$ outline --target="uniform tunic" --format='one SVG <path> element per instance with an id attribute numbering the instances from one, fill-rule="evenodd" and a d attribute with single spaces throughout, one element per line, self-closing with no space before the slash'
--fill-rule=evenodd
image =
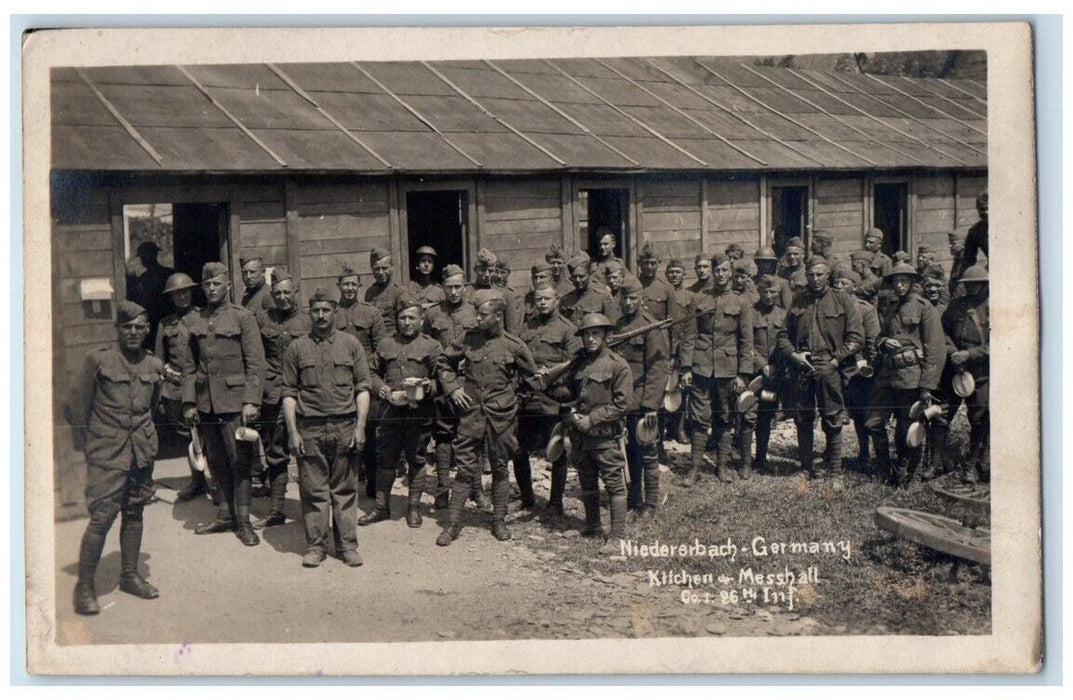
<path id="1" fill-rule="evenodd" d="M 162 319 L 159 326 L 155 344 L 154 353 L 158 358 L 173 370 L 181 372 L 182 368 L 189 365 L 187 357 L 189 350 L 190 332 L 189 321 L 200 309 L 192 307 L 180 316 L 178 312 L 173 313 Z M 165 381 L 161 391 L 161 398 L 180 403 L 182 398 L 181 382 L 181 377 L 178 383 Z"/>
<path id="2" fill-rule="evenodd" d="M 365 301 L 357 300 L 349 305 L 339 304 L 336 315 L 336 329 L 344 332 L 357 338 L 361 343 L 366 356 L 370 356 L 380 340 L 388 336 L 388 331 L 386 327 L 384 317 L 379 308 Z"/>
<path id="3" fill-rule="evenodd" d="M 189 356 L 193 364 L 193 371 L 183 373 L 183 402 L 196 404 L 198 411 L 207 414 L 240 413 L 244 404 L 260 405 L 266 366 L 260 332 L 254 316 L 244 308 L 225 302 L 214 308 L 208 307 L 188 316 L 190 329 Z"/>
<path id="4" fill-rule="evenodd" d="M 376 282 L 367 289 L 364 298 L 365 302 L 373 304 L 381 313 L 387 334 L 393 334 L 395 330 L 396 299 L 406 290 L 392 278 L 385 284 Z"/>
<path id="5" fill-rule="evenodd" d="M 545 318 L 535 313 L 528 317 L 525 324 L 518 335 L 530 350 L 537 367 L 547 367 L 573 359 L 581 348 L 581 342 L 576 333 L 576 326 L 554 311 Z M 568 400 L 564 394 L 565 386 L 561 381 L 543 391 L 526 391 L 522 386 L 523 404 L 523 412 L 528 413 L 557 416 L 561 408 L 560 401 Z"/>
<path id="6" fill-rule="evenodd" d="M 308 333 L 310 329 L 310 317 L 296 308 L 289 312 L 283 312 L 277 307 L 257 314 L 266 360 L 262 408 L 259 425 L 265 450 L 266 466 L 270 471 L 270 480 L 283 479 L 289 459 L 289 448 L 285 426 L 281 410 L 283 357 L 286 349 L 294 339 Z M 274 485 L 278 489 L 283 489 L 275 495 L 282 499 L 286 486 L 286 481 Z"/>
<path id="7" fill-rule="evenodd" d="M 876 343 L 881 349 L 885 340 L 893 339 L 899 342 L 903 350 L 916 349 L 917 362 L 901 368 L 895 367 L 886 353 L 876 376 L 876 383 L 898 389 L 936 389 L 945 363 L 946 349 L 940 313 L 930 302 L 911 292 L 904 300 L 891 297 L 880 310 L 881 329 Z"/>
<path id="8" fill-rule="evenodd" d="M 414 279 L 409 282 L 409 288 L 412 294 L 423 303 L 437 303 L 443 301 L 445 297 L 442 286 L 430 280 L 424 283 L 418 279 Z"/>
<path id="9" fill-rule="evenodd" d="M 255 289 L 246 288 L 243 293 L 241 305 L 254 314 L 270 309 L 275 308 L 275 304 L 271 294 L 271 289 L 267 283 L 263 283 Z"/>
<path id="10" fill-rule="evenodd" d="M 591 284 L 584 292 L 575 289 L 560 299 L 559 304 L 562 315 L 573 322 L 579 322 L 587 313 L 600 313 L 606 316 L 613 323 L 621 313 L 619 305 L 609 293 L 598 290 Z"/>
<path id="11" fill-rule="evenodd" d="M 595 493 L 601 479 L 609 496 L 622 496 L 626 494 L 623 471 L 626 467 L 619 440 L 624 434 L 624 421 L 633 389 L 630 369 L 625 359 L 604 346 L 595 356 L 582 355 L 568 376 L 568 385 L 576 401 L 576 411 L 591 420 L 591 427 L 585 433 L 571 427 L 572 462 L 576 465 L 583 492 Z"/>
<path id="12" fill-rule="evenodd" d="M 988 299 L 978 302 L 963 296 L 954 299 L 942 317 L 947 356 L 958 351 L 967 351 L 968 359 L 958 367 L 949 362 L 942 381 L 946 417 L 948 421 L 952 420 L 963 399 L 954 393 L 952 387 L 953 375 L 960 369 L 970 372 L 974 379 L 975 392 L 964 401 L 968 406 L 969 423 L 973 425 L 986 426 L 989 415 L 989 305 Z"/>
<path id="13" fill-rule="evenodd" d="M 436 376 L 436 363 L 443 349 L 439 343 L 423 333 L 407 340 L 397 335 L 381 340 L 370 360 L 372 393 L 378 394 L 383 387 L 391 391 L 404 390 L 403 380 L 408 378 L 431 379 L 424 398 L 415 406 L 396 406 L 388 402 L 381 402 L 382 410 L 380 414 L 376 437 L 377 441 L 378 485 L 390 487 L 400 454 L 404 452 L 411 471 L 424 467 L 434 412 L 432 397 L 437 393 Z"/>

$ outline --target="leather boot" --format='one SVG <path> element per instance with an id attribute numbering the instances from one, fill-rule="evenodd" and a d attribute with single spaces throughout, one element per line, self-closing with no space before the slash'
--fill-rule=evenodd
<path id="1" fill-rule="evenodd" d="M 717 479 L 722 482 L 727 483 L 732 481 L 727 465 L 732 459 L 731 445 L 733 437 L 728 427 L 718 438 L 717 441 L 715 457 L 715 474 Z"/>
<path id="2" fill-rule="evenodd" d="M 452 483 L 452 488 L 446 525 L 437 538 L 436 542 L 437 546 L 449 546 L 459 535 L 462 529 L 460 524 L 462 512 L 467 496 L 472 488 L 472 484 L 457 477 Z"/>
<path id="3" fill-rule="evenodd" d="M 189 501 L 206 494 L 208 491 L 208 486 L 203 473 L 192 470 L 190 482 L 181 490 L 176 493 L 175 498 L 176 503 Z"/>
<path id="4" fill-rule="evenodd" d="M 247 505 L 236 505 L 236 537 L 246 546 L 255 546 L 260 543 L 260 539 L 250 523 L 250 507 Z"/>
<path id="5" fill-rule="evenodd" d="M 755 457 L 753 461 L 753 467 L 758 471 L 767 471 L 768 465 L 768 448 L 770 440 L 771 427 L 769 423 L 763 421 L 758 424 L 755 431 L 756 443 Z"/>
<path id="6" fill-rule="evenodd" d="M 408 509 L 406 519 L 408 527 L 413 528 L 419 528 L 422 524 L 422 517 L 420 511 L 420 503 L 423 492 L 426 475 L 426 470 L 423 464 L 413 475 L 409 482 L 408 501 Z"/>
<path id="7" fill-rule="evenodd" d="M 499 480 L 493 481 L 492 488 L 493 521 L 504 521 L 509 507 L 510 495 L 510 482 L 505 478 Z"/>
<path id="8" fill-rule="evenodd" d="M 562 516 L 564 513 L 563 503 L 568 471 L 565 456 L 552 464 L 551 484 L 548 504 L 547 508 L 555 515 Z"/>
<path id="9" fill-rule="evenodd" d="M 929 481 L 942 473 L 943 458 L 948 432 L 945 427 L 931 426 L 928 432 L 928 443 L 924 458 L 923 469 L 920 474 L 921 481 Z"/>
<path id="10" fill-rule="evenodd" d="M 814 427 L 812 422 L 795 421 L 797 430 L 799 461 L 801 469 L 806 472 L 809 476 L 814 478 L 819 476 L 814 467 L 813 460 L 814 438 Z"/>
<path id="11" fill-rule="evenodd" d="M 625 526 L 627 511 L 627 498 L 623 494 L 610 497 L 610 531 L 606 542 L 600 550 L 601 554 L 610 555 L 618 554 L 621 549 L 620 540 L 625 538 Z"/>
<path id="12" fill-rule="evenodd" d="M 75 612 L 80 615 L 94 615 L 99 614 L 100 608 L 96 598 L 94 586 L 92 582 L 79 580 L 76 584 L 73 595 L 73 603 Z"/>
<path id="13" fill-rule="evenodd" d="M 842 470 L 842 451 L 843 445 L 842 432 L 840 429 L 827 432 L 826 436 L 825 454 L 824 458 L 826 471 L 832 476 L 836 477 L 840 475 Z"/>
<path id="14" fill-rule="evenodd" d="M 437 511 L 446 510 L 450 502 L 451 484 L 450 471 L 451 467 L 452 449 L 449 443 L 442 444 L 437 443 L 435 447 L 436 473 L 436 493 L 434 507 Z"/>
<path id="15" fill-rule="evenodd" d="M 492 530 L 493 535 L 497 541 L 506 541 L 512 539 L 512 533 L 506 525 L 504 520 L 497 518 L 493 520 Z"/>
<path id="16" fill-rule="evenodd" d="M 371 512 L 359 519 L 357 524 L 360 526 L 368 526 L 383 521 L 390 520 L 390 492 L 382 489 L 378 489 L 375 496 L 375 509 Z"/>
<path id="17" fill-rule="evenodd" d="M 865 473 L 871 472 L 871 466 L 869 452 L 870 434 L 863 424 L 863 422 L 855 421 L 854 423 L 858 444 L 858 452 L 856 460 L 857 469 Z"/>
<path id="18" fill-rule="evenodd" d="M 535 498 L 532 481 L 532 473 L 531 466 L 528 454 L 523 451 L 521 451 L 514 456 L 513 463 L 513 468 L 515 479 L 520 495 L 521 507 L 527 509 L 531 509 L 535 504 Z"/>
<path id="19" fill-rule="evenodd" d="M 602 536 L 603 532 L 601 526 L 600 516 L 599 493 L 595 491 L 583 491 L 581 500 L 583 504 L 585 516 L 585 525 L 581 535 L 587 537 L 597 537 Z"/>
<path id="20" fill-rule="evenodd" d="M 706 455 L 708 438 L 704 431 L 698 428 L 693 431 L 690 441 L 691 448 L 690 459 L 690 466 L 688 471 L 679 481 L 680 485 L 688 487 L 696 484 L 700 477 L 700 467 L 703 463 Z"/>
<path id="21" fill-rule="evenodd" d="M 741 466 L 740 475 L 743 480 L 748 480 L 751 475 L 753 464 L 752 446 L 753 440 L 753 430 L 743 426 L 740 432 L 739 439 L 739 450 L 741 458 Z"/>
<path id="22" fill-rule="evenodd" d="M 479 510 L 490 513 L 493 509 L 492 503 L 488 499 L 485 494 L 482 485 L 478 479 L 470 488 L 469 496 Z"/>
<path id="23" fill-rule="evenodd" d="M 644 509 L 643 514 L 647 517 L 653 515 L 660 505 L 661 501 L 660 484 L 661 475 L 659 469 L 659 464 L 653 465 L 646 465 L 643 475 L 644 485 Z"/>
<path id="24" fill-rule="evenodd" d="M 137 573 L 124 573 L 120 578 L 118 587 L 122 591 L 143 599 L 154 599 L 160 596 L 158 589 L 147 581 Z"/>
<path id="25" fill-rule="evenodd" d="M 876 467 L 873 471 L 873 476 L 887 481 L 893 483 L 896 477 L 893 464 L 890 455 L 890 450 L 889 439 L 885 427 L 878 430 L 869 431 L 871 436 L 875 452 L 875 463 Z"/>

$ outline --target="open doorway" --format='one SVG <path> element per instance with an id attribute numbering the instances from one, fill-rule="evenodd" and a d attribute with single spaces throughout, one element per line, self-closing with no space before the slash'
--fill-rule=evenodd
<path id="1" fill-rule="evenodd" d="M 406 192 L 407 231 L 409 258 L 409 275 L 413 274 L 416 263 L 416 250 L 422 246 L 432 246 L 438 253 L 437 268 L 433 276 L 436 282 L 440 282 L 444 266 L 450 264 L 458 265 L 468 271 L 467 249 L 469 196 L 467 190 L 422 190 Z"/>
<path id="2" fill-rule="evenodd" d="M 579 190 L 580 215 L 578 232 L 580 245 L 592 256 L 596 255 L 599 237 L 597 232 L 608 228 L 616 238 L 615 255 L 625 261 L 629 261 L 629 190 L 625 188 L 586 188 Z"/>
<path id="3" fill-rule="evenodd" d="M 908 183 L 878 183 L 874 185 L 873 196 L 873 225 L 885 233 L 882 250 L 888 256 L 899 250 L 908 251 Z"/>
<path id="4" fill-rule="evenodd" d="M 777 256 L 781 258 L 785 251 L 786 241 L 796 236 L 804 237 L 809 219 L 809 192 L 807 186 L 773 186 L 771 190 L 773 239 L 772 246 Z"/>

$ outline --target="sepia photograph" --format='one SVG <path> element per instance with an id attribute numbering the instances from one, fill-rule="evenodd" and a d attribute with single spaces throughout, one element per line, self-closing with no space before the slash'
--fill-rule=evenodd
<path id="1" fill-rule="evenodd" d="M 897 25 L 904 49 L 877 27 L 737 28 L 713 42 L 685 31 L 666 44 L 656 28 L 559 30 L 511 43 L 492 29 L 442 30 L 445 48 L 391 49 L 401 30 L 367 30 L 371 45 L 325 28 L 296 36 L 326 40 L 305 59 L 236 31 L 254 47 L 251 59 L 201 48 L 213 35 L 172 29 L 176 49 L 109 54 L 100 36 L 60 30 L 27 39 L 27 110 L 42 109 L 26 140 L 41 206 L 25 236 L 52 322 L 28 330 L 26 399 L 42 422 L 27 424 L 27 451 L 40 457 L 27 481 L 28 562 L 44 563 L 27 582 L 29 672 L 144 675 L 693 672 L 1028 672 L 1040 664 L 1041 594 L 1020 582 L 1040 574 L 1035 198 L 1019 179 L 1033 175 L 1030 35 L 1022 25 L 967 25 L 964 40 L 931 26 Z M 263 645 L 289 645 L 289 658 L 266 658 Z M 989 247 L 989 213 L 1002 217 Z"/>

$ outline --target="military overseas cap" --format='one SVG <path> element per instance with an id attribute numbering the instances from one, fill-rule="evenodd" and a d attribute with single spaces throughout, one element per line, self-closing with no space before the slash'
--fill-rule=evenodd
<path id="1" fill-rule="evenodd" d="M 139 256 L 144 253 L 149 254 L 157 254 L 162 249 L 154 241 L 148 240 L 149 241 L 144 241 L 138 245 L 136 252 Z"/>
<path id="2" fill-rule="evenodd" d="M 394 305 L 394 312 L 397 314 L 408 308 L 416 307 L 424 309 L 423 301 L 415 295 L 410 293 L 403 293 L 398 296 Z"/>
<path id="3" fill-rule="evenodd" d="M 370 265 L 374 265 L 379 261 L 386 258 L 390 258 L 391 254 L 388 250 L 380 246 L 374 246 L 370 252 Z"/>
<path id="4" fill-rule="evenodd" d="M 958 243 L 962 241 L 962 236 L 956 231 L 952 231 L 947 234 L 949 243 L 953 244 Z"/>
<path id="5" fill-rule="evenodd" d="M 293 278 L 285 268 L 280 267 L 274 269 L 272 273 L 272 287 L 284 281 L 293 281 Z"/>
<path id="6" fill-rule="evenodd" d="M 851 268 L 847 267 L 841 267 L 836 270 L 835 275 L 836 279 L 847 280 L 851 281 L 855 285 L 860 285 L 862 281 L 861 276 Z"/>
<path id="7" fill-rule="evenodd" d="M 710 257 L 710 261 L 713 268 L 717 267 L 726 263 L 730 262 L 730 258 L 724 253 L 716 253 Z"/>
<path id="8" fill-rule="evenodd" d="M 932 252 L 929 246 L 921 244 L 923 245 L 919 245 L 917 251 L 918 255 L 923 254 L 929 254 Z"/>
<path id="9" fill-rule="evenodd" d="M 805 246 L 803 240 L 798 236 L 794 236 L 787 241 L 785 245 L 785 249 L 788 250 L 791 248 L 796 248 L 802 251 L 804 251 Z"/>
<path id="10" fill-rule="evenodd" d="M 865 239 L 875 239 L 884 240 L 885 235 L 881 229 L 874 227 L 868 230 L 865 235 Z"/>
<path id="11" fill-rule="evenodd" d="M 309 302 L 311 304 L 318 302 L 327 302 L 332 304 L 333 306 L 339 304 L 339 293 L 336 287 L 318 286 L 314 291 Z"/>
<path id="12" fill-rule="evenodd" d="M 757 289 L 777 289 L 780 287 L 778 279 L 776 276 L 769 274 L 763 274 L 757 283 Z"/>
<path id="13" fill-rule="evenodd" d="M 443 271 L 443 277 L 445 281 L 450 278 L 456 276 L 464 276 L 465 274 L 464 270 L 459 266 L 454 264 L 448 264 Z"/>
<path id="14" fill-rule="evenodd" d="M 659 254 L 651 243 L 647 242 L 642 247 L 639 256 L 639 260 L 654 260 L 658 262 L 660 258 Z"/>
<path id="15" fill-rule="evenodd" d="M 359 273 L 355 270 L 349 262 L 344 262 L 341 272 L 338 279 L 340 281 L 348 277 L 358 277 Z"/>
<path id="16" fill-rule="evenodd" d="M 584 253 L 578 253 L 570 258 L 567 262 L 568 269 L 572 271 L 590 263 L 590 259 L 588 255 Z"/>
<path id="17" fill-rule="evenodd" d="M 122 324 L 131 322 L 143 315 L 147 315 L 146 309 L 133 301 L 128 300 L 124 300 L 119 302 L 117 310 L 117 324 Z"/>
<path id="18" fill-rule="evenodd" d="M 760 248 L 755 252 L 753 257 L 754 261 L 765 260 L 777 260 L 774 250 L 770 247 L 766 246 Z"/>
<path id="19" fill-rule="evenodd" d="M 742 258 L 734 261 L 732 267 L 734 272 L 737 273 L 753 274 L 755 266 L 752 261 Z"/>
<path id="20" fill-rule="evenodd" d="M 622 294 L 626 294 L 641 293 L 644 288 L 640 280 L 635 276 L 631 274 L 628 274 L 623 281 L 620 290 Z"/>
<path id="21" fill-rule="evenodd" d="M 727 245 L 724 252 L 729 256 L 731 252 L 739 252 L 744 254 L 744 248 L 739 242 L 733 242 Z"/>
<path id="22" fill-rule="evenodd" d="M 895 251 L 892 257 L 893 262 L 904 262 L 908 263 L 910 259 L 908 252 L 899 250 L 900 251 Z"/>
<path id="23" fill-rule="evenodd" d="M 498 255 L 493 266 L 495 269 L 507 271 L 509 272 L 511 269 L 507 260 L 503 255 Z"/>
<path id="24" fill-rule="evenodd" d="M 615 272 L 623 271 L 625 269 L 621 263 L 617 260 L 610 260 L 604 264 L 607 274 Z"/>
<path id="25" fill-rule="evenodd" d="M 535 274 L 543 272 L 552 272 L 552 267 L 548 261 L 539 261 L 531 267 L 531 273 L 535 275 Z"/>
<path id="26" fill-rule="evenodd" d="M 565 260 L 565 254 L 561 245 L 557 243 L 553 243 L 548 251 L 545 255 L 545 261 L 550 262 L 553 260 Z"/>
<path id="27" fill-rule="evenodd" d="M 911 265 L 906 262 L 898 262 L 893 266 L 891 270 L 884 278 L 884 279 L 888 280 L 898 276 L 908 276 L 915 279 L 919 277 L 917 270 Z"/>
<path id="28" fill-rule="evenodd" d="M 675 257 L 671 257 L 667 262 L 666 267 L 668 269 L 675 268 L 684 270 L 685 268 L 684 262 L 679 258 Z"/>
<path id="29" fill-rule="evenodd" d="M 975 283 L 985 283 L 989 281 L 988 272 L 986 268 L 980 265 L 972 265 L 964 272 L 960 279 L 961 282 Z"/>
<path id="30" fill-rule="evenodd" d="M 812 235 L 812 241 L 821 241 L 829 244 L 833 242 L 833 237 L 831 233 L 825 230 L 815 230 Z"/>
<path id="31" fill-rule="evenodd" d="M 481 268 L 486 268 L 491 267 L 496 263 L 497 259 L 496 255 L 489 249 L 482 248 L 477 253 L 476 267 Z"/>
<path id="32" fill-rule="evenodd" d="M 255 262 L 259 263 L 263 260 L 261 256 L 252 255 L 248 256 L 244 255 L 240 257 L 240 267 L 243 268 L 249 264 Z"/>
<path id="33" fill-rule="evenodd" d="M 416 250 L 415 255 L 418 256 L 426 255 L 430 256 L 434 258 L 438 258 L 438 254 L 434 248 L 430 246 L 421 246 Z"/>
<path id="34" fill-rule="evenodd" d="M 228 274 L 228 268 L 220 262 L 208 262 L 204 264 L 202 271 L 202 280 L 204 281 Z"/>
<path id="35" fill-rule="evenodd" d="M 711 262 L 711 255 L 707 253 L 701 253 L 695 254 L 694 264 L 698 263 L 702 261 L 706 261 Z"/>
<path id="36" fill-rule="evenodd" d="M 599 328 L 612 329 L 616 326 L 605 315 L 598 313 L 590 313 L 584 315 L 578 327 L 576 334 L 580 335 L 582 331 L 592 328 Z"/>
<path id="37" fill-rule="evenodd" d="M 850 256 L 850 260 L 854 262 L 861 261 L 871 263 L 876 257 L 873 252 L 864 250 L 859 250 L 851 253 Z"/>
<path id="38" fill-rule="evenodd" d="M 196 287 L 196 283 L 187 274 L 180 272 L 176 272 L 168 277 L 164 290 L 165 294 L 173 292 Z"/>
<path id="39" fill-rule="evenodd" d="M 942 266 L 938 264 L 931 264 L 926 267 L 922 275 L 925 278 L 937 280 L 941 281 L 945 281 L 945 272 Z"/>
<path id="40" fill-rule="evenodd" d="M 810 270 L 815 267 L 819 265 L 829 266 L 827 259 L 822 256 L 817 255 L 809 259 L 806 265 L 806 269 Z"/>
<path id="41" fill-rule="evenodd" d="M 473 303 L 475 308 L 489 302 L 495 302 L 506 303 L 503 295 L 498 289 L 478 289 L 473 296 Z"/>

